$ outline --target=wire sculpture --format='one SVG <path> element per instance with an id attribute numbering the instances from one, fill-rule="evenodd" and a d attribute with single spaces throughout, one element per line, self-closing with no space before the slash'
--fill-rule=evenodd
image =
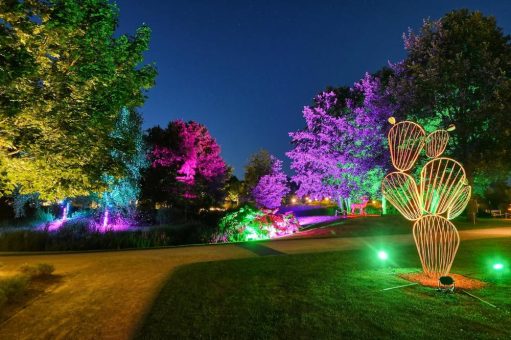
<path id="1" fill-rule="evenodd" d="M 396 169 L 402 172 L 409 170 L 415 163 L 424 145 L 425 130 L 416 123 L 408 121 L 404 121 L 396 124 L 391 128 L 388 135 L 389 147 L 390 150 L 392 163 Z"/>
<path id="2" fill-rule="evenodd" d="M 438 130 L 433 132 L 426 137 L 425 146 L 426 155 L 431 158 L 436 158 L 443 154 L 445 150 L 449 140 L 449 134 L 447 130 Z"/>
<path id="3" fill-rule="evenodd" d="M 426 163 L 421 172 L 420 181 L 420 192 L 424 211 L 433 214 L 442 214 L 447 211 L 454 199 L 456 199 L 466 185 L 466 178 L 465 171 L 461 164 L 449 158 L 442 157 L 434 159 Z"/>
<path id="4" fill-rule="evenodd" d="M 462 190 L 457 197 L 455 197 L 447 211 L 447 220 L 451 220 L 459 216 L 463 211 L 468 204 L 471 196 L 471 187 L 467 184 Z"/>
<path id="5" fill-rule="evenodd" d="M 393 117 L 388 120 L 393 125 L 388 134 L 389 147 L 393 166 L 398 170 L 387 175 L 382 182 L 382 192 L 385 198 L 407 219 L 415 222 L 413 226 L 413 235 L 422 265 L 424 273 L 430 277 L 437 279 L 448 274 L 450 270 L 460 243 L 459 234 L 455 226 L 450 221 L 461 214 L 469 202 L 471 194 L 471 188 L 468 184 L 464 167 L 458 162 L 448 157 L 441 157 L 446 149 L 449 138 L 449 131 L 455 130 L 452 124 L 448 129 L 434 131 L 426 137 L 424 129 L 416 123 L 408 121 L 397 123 Z M 425 164 L 420 173 L 419 186 L 411 175 L 406 173 L 416 162 L 423 148 L 427 157 L 433 158 Z"/>
<path id="6" fill-rule="evenodd" d="M 427 215 L 415 222 L 413 228 L 413 236 L 415 241 L 425 274 L 433 278 L 437 278 L 448 274 L 453 262 L 460 243 L 458 231 L 452 223 L 444 217 L 436 215 Z"/>
<path id="7" fill-rule="evenodd" d="M 361 203 L 352 203 L 350 207 L 351 213 L 353 216 L 358 208 L 360 216 L 361 215 L 366 215 L 366 209 L 369 198 L 363 195 Z"/>
<path id="8" fill-rule="evenodd" d="M 401 172 L 392 172 L 385 177 L 382 182 L 382 192 L 386 199 L 407 219 L 413 221 L 419 219 L 422 215 L 422 211 L 420 195 L 416 183 L 411 175 Z"/>

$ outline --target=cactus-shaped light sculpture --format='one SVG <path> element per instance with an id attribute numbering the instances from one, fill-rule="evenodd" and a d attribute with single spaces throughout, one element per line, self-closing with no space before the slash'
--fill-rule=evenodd
<path id="1" fill-rule="evenodd" d="M 454 131 L 454 126 L 450 126 L 447 130 L 437 130 L 426 136 L 424 129 L 416 123 L 410 121 L 396 122 L 393 117 L 388 120 L 393 125 L 388 134 L 388 139 L 392 164 L 398 170 L 389 174 L 382 180 L 382 192 L 386 199 L 407 219 L 415 222 L 413 226 L 413 234 L 424 272 L 430 277 L 435 279 L 448 274 L 454 260 L 460 242 L 457 228 L 449 221 L 462 213 L 470 198 L 471 189 L 467 182 L 465 171 L 460 163 L 450 158 L 442 157 L 449 140 L 449 131 Z M 406 172 L 413 168 L 423 148 L 427 157 L 432 158 L 424 166 L 420 174 L 420 182 L 418 185 L 412 176 Z"/>

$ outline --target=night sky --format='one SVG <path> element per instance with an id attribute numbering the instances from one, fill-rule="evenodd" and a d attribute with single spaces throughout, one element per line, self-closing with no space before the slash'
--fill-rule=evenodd
<path id="1" fill-rule="evenodd" d="M 250 155 L 263 147 L 289 164 L 285 154 L 291 147 L 288 132 L 304 127 L 301 111 L 304 105 L 309 105 L 316 94 L 327 86 L 351 85 L 367 72 L 373 72 L 390 62 L 400 61 L 405 56 L 401 35 L 410 27 L 418 29 L 424 17 L 439 18 L 448 11 L 458 8 L 478 9 L 487 15 L 493 15 L 506 34 L 511 33 L 511 1 L 276 1 L 215 1 L 117 0 L 120 11 L 119 33 L 132 33 L 144 22 L 153 29 L 150 51 L 146 55 L 146 61 L 156 63 L 159 75 L 146 103 L 140 110 L 144 117 L 144 129 L 156 125 L 166 126 L 169 121 L 177 119 L 192 120 L 205 124 L 221 146 L 224 159 L 233 167 L 237 176 L 242 178 L 244 166 Z"/>

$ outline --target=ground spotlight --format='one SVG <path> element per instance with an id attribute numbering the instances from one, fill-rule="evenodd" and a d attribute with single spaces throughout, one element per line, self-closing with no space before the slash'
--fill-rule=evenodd
<path id="1" fill-rule="evenodd" d="M 497 270 L 501 270 L 505 267 L 504 266 L 502 263 L 496 263 L 493 265 L 493 269 Z"/>
<path id="2" fill-rule="evenodd" d="M 388 258 L 388 256 L 387 252 L 383 251 L 379 251 L 378 254 L 378 258 L 383 261 L 387 260 Z"/>

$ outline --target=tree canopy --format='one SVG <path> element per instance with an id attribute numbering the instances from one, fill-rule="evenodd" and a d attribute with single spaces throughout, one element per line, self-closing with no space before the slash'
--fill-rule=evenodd
<path id="1" fill-rule="evenodd" d="M 112 154 L 112 150 L 119 147 L 118 139 L 112 136 L 124 106 L 130 111 L 142 105 L 145 99 L 144 92 L 152 86 L 156 72 L 152 65 L 143 65 L 143 52 L 147 50 L 150 37 L 150 29 L 145 26 L 138 28 L 134 36 L 114 36 L 118 19 L 118 8 L 107 0 L 50 0 L 46 1 L 30 0 L 25 1 L 8 0 L 0 2 L 0 181 L 2 193 L 9 195 L 17 185 L 23 193 L 39 192 L 41 199 L 54 200 L 101 191 L 107 187 L 103 177 L 105 173 L 117 177 L 129 175 L 124 165 Z M 137 153 L 136 144 L 127 142 L 123 146 L 126 153 Z"/>
<path id="2" fill-rule="evenodd" d="M 394 108 L 378 77 L 367 74 L 348 91 L 344 88 L 319 94 L 315 99 L 315 104 L 304 108 L 303 115 L 306 122 L 306 128 L 300 131 L 290 133 L 294 147 L 287 155 L 292 159 L 291 168 L 296 172 L 292 178 L 299 186 L 297 195 L 320 199 L 327 197 L 338 199 L 359 199 L 364 195 L 377 196 L 379 191 L 379 184 L 387 166 L 387 162 L 384 158 L 385 134 L 384 123 L 392 114 Z"/>
<path id="3" fill-rule="evenodd" d="M 290 190 L 287 184 L 287 177 L 282 170 L 282 161 L 272 156 L 271 159 L 272 162 L 270 172 L 260 178 L 257 184 L 252 191 L 252 195 L 257 205 L 262 208 L 275 209 L 281 206 L 283 198 L 288 194 Z"/>
<path id="4" fill-rule="evenodd" d="M 166 129 L 158 127 L 151 128 L 148 132 L 147 141 L 151 148 L 149 157 L 152 165 L 146 172 L 143 179 L 143 192 L 144 198 L 157 202 L 172 205 L 192 204 L 196 206 L 206 206 L 220 202 L 224 195 L 223 188 L 226 181 L 230 175 L 228 167 L 220 155 L 221 149 L 204 125 L 192 121 L 188 122 L 177 120 L 169 123 Z"/>
<path id="5" fill-rule="evenodd" d="M 262 149 L 251 155 L 249 160 L 245 167 L 244 180 L 244 191 L 245 191 L 243 199 L 246 200 L 253 200 L 252 192 L 255 187 L 263 176 L 267 175 L 271 172 L 273 163 L 272 155 L 265 149 Z"/>
<path id="6" fill-rule="evenodd" d="M 511 109 L 511 52 L 510 37 L 504 34 L 497 25 L 494 17 L 485 16 L 480 13 L 466 10 L 457 10 L 447 14 L 439 20 L 426 20 L 418 33 L 410 32 L 403 36 L 407 55 L 404 61 L 396 65 L 389 89 L 393 94 L 399 109 L 398 116 L 419 121 L 429 132 L 439 128 L 445 128 L 454 123 L 457 129 L 452 135 L 453 140 L 447 153 L 463 163 L 470 181 L 474 182 L 477 176 L 487 178 L 497 174 L 506 175 L 511 167 L 511 120 L 509 116 Z"/>

